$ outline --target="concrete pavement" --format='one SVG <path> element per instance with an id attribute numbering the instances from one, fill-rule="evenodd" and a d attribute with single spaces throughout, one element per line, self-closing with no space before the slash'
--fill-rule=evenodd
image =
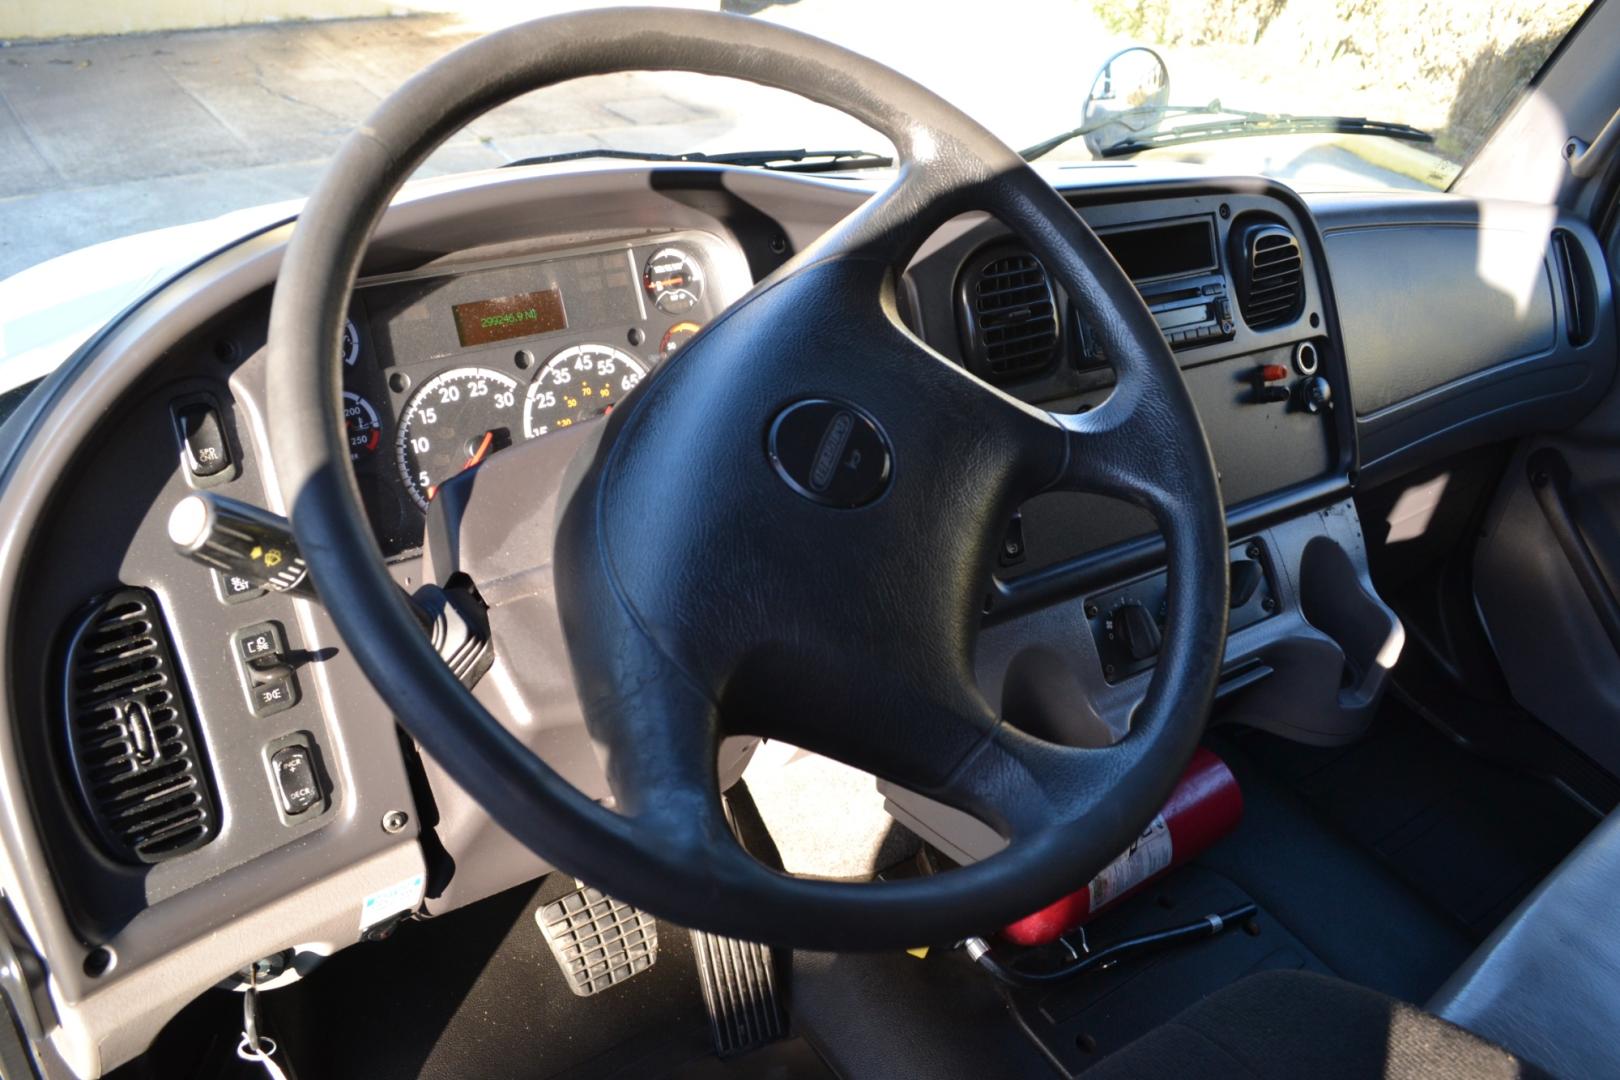
<path id="1" fill-rule="evenodd" d="M 0 279 L 54 256 L 114 238 L 307 195 L 342 138 L 403 80 L 456 46 L 504 22 L 599 0 L 529 0 L 521 11 L 493 0 L 455 0 L 463 14 L 269 25 L 0 46 Z M 960 0 L 945 19 L 938 0 L 806 0 L 769 6 L 759 16 L 840 41 L 918 79 L 957 103 L 1014 145 L 1027 145 L 1078 122 L 1082 98 L 1098 63 L 1123 43 L 1098 26 L 1089 6 L 1069 0 L 1019 0 L 1020 19 L 1005 19 L 998 5 Z M 481 118 L 437 151 L 418 175 L 485 169 L 526 156 L 604 146 L 658 152 L 809 148 L 889 149 L 881 138 L 849 118 L 786 94 L 742 83 L 676 73 L 633 73 L 578 80 L 525 96 Z M 1423 186 L 1338 146 L 1295 139 L 1212 142 L 1179 155 L 1231 172 L 1267 171 L 1308 187 Z M 1266 100 L 1258 87 L 1242 87 L 1242 66 L 1192 50 L 1167 51 L 1175 77 L 1190 101 L 1222 96 L 1235 103 Z M 719 0 L 667 0 L 687 7 Z"/>
<path id="2" fill-rule="evenodd" d="M 347 131 L 401 81 L 477 33 L 450 16 L 287 24 L 0 47 L 0 278 L 55 255 L 129 233 L 205 219 L 234 209 L 304 196 Z M 423 167 L 422 175 L 491 167 L 528 155 L 612 144 L 661 151 L 699 149 L 737 126 L 712 93 L 682 93 L 684 76 L 629 74 L 583 80 L 526 97 L 495 111 L 456 136 Z"/>

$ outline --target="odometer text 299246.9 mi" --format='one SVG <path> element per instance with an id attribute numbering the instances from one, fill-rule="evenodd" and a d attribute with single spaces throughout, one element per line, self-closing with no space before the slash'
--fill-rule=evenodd
<path id="1" fill-rule="evenodd" d="M 497 371 L 474 367 L 450 369 L 424 382 L 407 403 L 398 423 L 397 463 L 410 494 L 425 511 L 441 483 L 517 441 L 515 434 L 520 417 L 519 388 L 515 379 Z"/>
<path id="2" fill-rule="evenodd" d="M 635 387 L 648 372 L 645 363 L 618 349 L 603 345 L 585 344 L 565 349 L 549 359 L 530 385 L 525 402 L 524 436 L 532 438 L 594 419 L 607 413 Z"/>

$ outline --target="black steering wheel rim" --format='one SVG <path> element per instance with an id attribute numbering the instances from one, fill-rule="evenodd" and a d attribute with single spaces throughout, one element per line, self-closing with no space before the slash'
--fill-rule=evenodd
<path id="1" fill-rule="evenodd" d="M 734 16 L 664 10 L 589 12 L 517 25 L 464 46 L 403 85 L 347 140 L 299 219 L 277 285 L 271 314 L 269 432 L 277 480 L 304 555 L 342 637 L 401 723 L 505 828 L 554 864 L 624 899 L 683 924 L 735 937 L 815 948 L 879 948 L 946 940 L 992 929 L 1086 883 L 1159 807 L 1200 736 L 1224 649 L 1227 538 L 1214 470 L 1199 421 L 1162 336 L 1129 282 L 1065 201 L 990 133 L 927 90 L 861 56 L 789 30 Z M 961 415 L 984 419 L 984 452 L 963 460 L 989 491 L 960 545 L 941 566 L 961 593 L 985 562 L 1002 502 L 1063 486 L 1136 500 L 1153 513 L 1168 542 L 1171 613 L 1161 660 L 1127 739 L 1090 757 L 1025 737 L 985 712 L 964 672 L 978 595 L 949 597 L 940 641 L 918 651 L 917 673 L 946 673 L 927 704 L 962 720 L 965 743 L 934 795 L 993 815 L 1004 797 L 1015 841 L 1003 854 L 935 878 L 867 885 L 800 880 L 767 869 L 740 852 L 700 783 L 724 708 L 785 670 L 777 662 L 703 671 L 664 630 L 690 613 L 681 600 L 611 566 L 614 490 L 633 503 L 649 479 L 623 463 L 642 458 L 668 387 L 698 379 L 703 354 L 724 356 L 727 334 L 739 343 L 807 296 L 871 295 L 871 334 L 888 354 L 937 357 L 882 314 L 895 270 L 937 224 L 966 209 L 990 209 L 1034 248 L 1101 337 L 1120 382 L 1096 414 L 1054 418 L 936 365 L 922 379 L 949 412 L 961 393 L 981 393 Z M 579 76 L 627 70 L 680 70 L 749 79 L 845 110 L 892 140 L 902 162 L 896 182 L 709 327 L 604 426 L 598 454 L 581 470 L 558 523 L 558 588 L 587 719 L 614 750 L 609 765 L 623 813 L 584 797 L 504 730 L 438 658 L 387 571 L 359 500 L 340 417 L 339 335 L 367 241 L 395 192 L 434 148 L 480 114 L 522 93 Z M 886 408 L 896 443 L 894 493 L 873 506 L 925 497 L 906 485 L 925 471 L 900 438 L 913 422 Z M 847 737 L 829 726 L 816 734 L 836 745 Z M 873 771 L 905 772 L 897 757 Z"/>

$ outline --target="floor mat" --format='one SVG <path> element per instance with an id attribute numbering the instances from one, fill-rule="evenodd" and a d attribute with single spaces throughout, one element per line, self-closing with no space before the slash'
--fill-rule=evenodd
<path id="1" fill-rule="evenodd" d="M 1339 976 L 1410 1002 L 1423 1003 L 1467 956 L 1475 943 L 1446 914 L 1417 895 L 1382 862 L 1334 828 L 1249 753 L 1250 733 L 1221 729 L 1207 740 L 1233 771 L 1244 795 L 1244 815 L 1238 829 L 1195 862 L 1234 881 Z"/>
<path id="2" fill-rule="evenodd" d="M 403 926 L 390 940 L 346 949 L 298 986 L 263 995 L 273 1031 L 291 1051 L 299 1080 L 518 1078 L 642 1078 L 753 1075 L 741 1069 L 752 1055 L 721 1064 L 711 1056 L 709 1027 L 686 931 L 660 922 L 659 959 L 652 969 L 590 998 L 573 995 L 533 921 L 534 910 L 574 887 L 564 875 L 554 875 L 545 882 L 516 889 L 431 921 Z M 775 1043 L 760 1059 L 769 1074 L 788 1080 L 829 1075 L 813 1053 Z"/>
<path id="3" fill-rule="evenodd" d="M 1354 745 L 1336 749 L 1310 748 L 1258 732 L 1246 732 L 1233 739 L 1250 758 L 1287 787 L 1332 828 L 1375 857 L 1425 901 L 1444 912 L 1474 941 L 1482 940 L 1598 822 L 1565 793 L 1544 782 L 1466 752 L 1398 702 L 1387 701 L 1369 735 Z"/>

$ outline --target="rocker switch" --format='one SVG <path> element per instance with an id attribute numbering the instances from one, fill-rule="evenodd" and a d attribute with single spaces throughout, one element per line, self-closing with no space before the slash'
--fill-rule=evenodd
<path id="1" fill-rule="evenodd" d="M 240 662 L 244 683 L 252 713 L 259 718 L 280 712 L 298 703 L 300 693 L 282 625 L 275 622 L 264 622 L 240 630 L 233 637 L 235 654 Z"/>
<path id="2" fill-rule="evenodd" d="M 237 651 L 244 664 L 252 670 L 261 672 L 285 666 L 287 650 L 283 633 L 279 623 L 267 622 L 241 630 L 236 636 Z"/>
<path id="3" fill-rule="evenodd" d="M 270 758 L 271 769 L 275 777 L 276 791 L 283 813 L 290 817 L 305 813 L 321 802 L 321 794 L 308 747 L 296 743 L 277 750 Z"/>
<path id="4" fill-rule="evenodd" d="M 195 401 L 175 406 L 174 420 L 182 445 L 186 467 L 192 476 L 199 478 L 213 477 L 231 466 L 231 455 L 219 413 L 213 404 L 203 401 Z"/>

